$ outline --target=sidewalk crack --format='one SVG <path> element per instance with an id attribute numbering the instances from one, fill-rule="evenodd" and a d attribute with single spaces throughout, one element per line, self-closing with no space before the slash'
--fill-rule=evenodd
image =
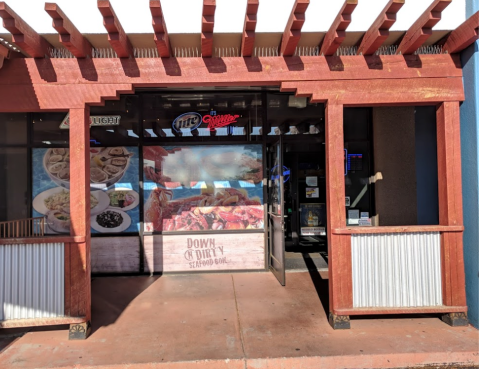
<path id="1" fill-rule="evenodd" d="M 244 360 L 244 369 L 247 369 L 247 359 L 245 349 L 244 339 L 242 326 L 240 317 L 236 291 L 234 277 L 235 276 L 231 275 L 232 282 L 236 309 L 237 320 L 239 328 L 240 337 Z"/>

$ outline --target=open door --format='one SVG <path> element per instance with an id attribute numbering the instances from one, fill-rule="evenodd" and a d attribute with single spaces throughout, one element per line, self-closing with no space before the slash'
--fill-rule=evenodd
<path id="1" fill-rule="evenodd" d="M 282 138 L 280 135 L 279 140 L 270 147 L 269 156 L 269 164 L 268 195 L 268 200 L 269 246 L 269 263 L 270 269 L 279 281 L 281 285 L 285 286 L 285 249 L 284 226 L 284 175 L 288 175 L 283 166 L 283 149 Z"/>

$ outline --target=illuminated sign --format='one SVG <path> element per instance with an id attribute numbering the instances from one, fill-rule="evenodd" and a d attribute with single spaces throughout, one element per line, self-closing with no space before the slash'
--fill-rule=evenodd
<path id="1" fill-rule="evenodd" d="M 116 126 L 120 124 L 120 122 L 121 116 L 90 116 L 90 127 L 93 126 Z M 70 123 L 70 118 L 68 113 L 61 123 L 59 127 L 61 129 L 69 129 Z"/>
<path id="2" fill-rule="evenodd" d="M 208 124 L 207 129 L 210 131 L 214 131 L 218 128 L 227 126 L 233 123 L 236 123 L 240 115 L 224 114 L 216 115 L 216 111 L 212 111 L 209 115 L 201 116 L 201 114 L 195 112 L 191 112 L 185 113 L 179 116 L 172 122 L 172 127 L 176 132 L 180 132 L 182 128 L 183 129 L 190 129 L 191 132 L 196 129 L 203 123 Z"/>
<path id="3" fill-rule="evenodd" d="M 223 115 L 205 115 L 203 118 L 203 122 L 207 124 L 208 124 L 208 130 L 213 131 L 215 131 L 217 127 L 218 128 L 226 126 L 233 123 L 236 123 L 238 118 L 241 117 L 238 115 L 225 114 Z"/>
<path id="4" fill-rule="evenodd" d="M 282 172 L 283 178 L 283 183 L 286 183 L 290 178 L 291 171 L 285 166 L 283 166 L 283 174 Z M 278 165 L 277 165 L 271 169 L 271 174 L 272 172 L 271 179 L 273 181 L 278 180 L 280 177 L 281 176 L 277 173 L 278 169 Z"/>
<path id="5" fill-rule="evenodd" d="M 196 129 L 202 122 L 202 117 L 199 113 L 193 112 L 189 112 L 183 114 L 179 116 L 174 120 L 172 124 L 172 128 L 177 132 L 181 132 L 181 129 L 190 129 L 190 131 L 192 131 Z"/>

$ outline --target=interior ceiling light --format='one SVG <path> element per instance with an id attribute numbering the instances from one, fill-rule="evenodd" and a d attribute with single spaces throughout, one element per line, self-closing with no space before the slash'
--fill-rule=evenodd
<path id="1" fill-rule="evenodd" d="M 289 96 L 288 103 L 288 107 L 301 108 L 305 108 L 307 105 L 307 98 L 305 97 L 303 97 Z"/>
<path id="2" fill-rule="evenodd" d="M 276 108 L 280 107 L 280 100 L 278 99 L 271 99 L 269 102 L 269 107 L 273 107 Z"/>
<path id="3" fill-rule="evenodd" d="M 233 105 L 233 107 L 244 108 L 246 107 L 246 105 L 245 101 L 237 101 L 239 102 L 234 102 Z"/>

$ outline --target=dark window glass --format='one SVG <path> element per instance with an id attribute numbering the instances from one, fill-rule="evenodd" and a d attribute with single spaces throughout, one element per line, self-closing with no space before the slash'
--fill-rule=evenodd
<path id="1" fill-rule="evenodd" d="M 60 128 L 60 126 L 67 117 L 69 113 L 34 113 L 32 117 L 33 135 L 33 142 L 37 145 L 62 145 L 60 146 L 68 145 L 69 139 L 69 130 Z"/>
<path id="2" fill-rule="evenodd" d="M 0 221 L 15 220 L 29 218 L 30 214 L 28 185 L 29 181 L 28 166 L 28 148 L 0 148 L 0 178 L 3 178 L 0 182 Z"/>
<path id="3" fill-rule="evenodd" d="M 21 113 L 2 113 L 0 116 L 0 145 L 22 145 L 27 144 L 28 137 L 27 134 L 27 114 Z"/>
<path id="4" fill-rule="evenodd" d="M 347 225 L 355 226 L 359 224 L 359 219 L 361 216 L 369 218 L 373 217 L 372 210 L 371 186 L 369 183 L 369 176 L 371 175 L 370 138 L 369 133 L 371 109 L 367 108 L 346 108 L 344 111 L 344 162 L 346 197 L 346 209 Z"/>
<path id="5" fill-rule="evenodd" d="M 369 109 L 345 109 L 344 116 L 345 160 L 345 174 L 347 225 L 351 226 L 366 225 L 381 226 L 432 225 L 438 224 L 438 185 L 437 164 L 436 107 L 424 107 L 404 106 L 402 107 L 376 107 Z"/>
<path id="6" fill-rule="evenodd" d="M 125 145 L 134 145 L 138 143 L 140 131 L 139 124 L 139 96 L 122 96 L 120 100 L 116 101 L 107 101 L 103 107 L 90 107 L 90 115 L 95 121 L 101 119 L 96 117 L 103 117 L 119 123 L 118 125 L 114 125 L 96 126 L 92 125 L 90 131 L 90 140 L 92 145 L 111 146 L 120 144 Z"/>
<path id="7" fill-rule="evenodd" d="M 143 99 L 143 117 L 144 137 L 151 138 L 160 138 L 176 140 L 180 138 L 192 138 L 196 141 L 218 137 L 235 137 L 245 140 L 250 138 L 255 139 L 262 135 L 261 104 L 261 94 L 245 94 L 227 93 L 223 94 L 213 93 L 197 94 L 144 94 Z"/>
<path id="8" fill-rule="evenodd" d="M 268 131 L 267 135 L 290 135 L 313 134 L 324 134 L 324 104 L 315 103 L 311 104 L 306 97 L 295 97 L 294 95 L 276 94 L 267 94 L 267 123 L 266 127 Z"/>

